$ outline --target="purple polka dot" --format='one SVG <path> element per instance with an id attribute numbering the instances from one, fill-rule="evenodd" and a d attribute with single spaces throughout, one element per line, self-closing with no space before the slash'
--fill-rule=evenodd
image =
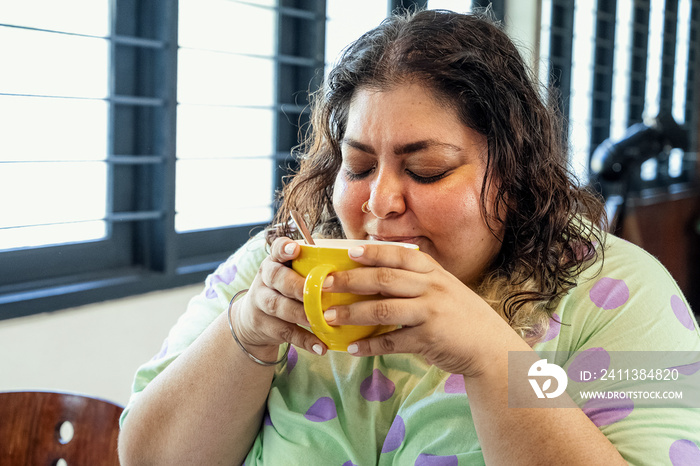
<path id="1" fill-rule="evenodd" d="M 697 444 L 690 440 L 685 439 L 681 439 L 674 442 L 669 449 L 669 457 L 673 466 L 687 466 L 700 464 L 700 449 Z"/>
<path id="2" fill-rule="evenodd" d="M 700 362 L 696 362 L 694 363 L 667 368 L 670 370 L 676 369 L 680 374 L 688 376 L 693 374 L 700 370 Z"/>
<path id="3" fill-rule="evenodd" d="M 273 426 L 273 425 L 269 412 L 266 411 L 265 416 L 264 414 L 263 425 L 266 426 Z"/>
<path id="4" fill-rule="evenodd" d="M 417 458 L 415 462 L 415 466 L 458 466 L 458 459 L 456 455 L 446 456 L 441 456 L 426 454 L 421 453 Z"/>
<path id="5" fill-rule="evenodd" d="M 163 358 L 167 354 L 168 346 L 168 339 L 166 338 L 163 342 L 160 350 L 151 360 L 155 360 Z"/>
<path id="6" fill-rule="evenodd" d="M 405 438 L 405 424 L 401 416 L 397 415 L 394 420 L 390 428 L 383 445 L 381 452 L 384 453 L 392 452 L 401 446 Z"/>
<path id="7" fill-rule="evenodd" d="M 298 361 L 298 353 L 294 346 L 289 345 L 291 346 L 290 347 L 287 358 L 287 365 L 286 367 L 287 373 L 291 373 Z"/>
<path id="8" fill-rule="evenodd" d="M 610 365 L 610 356 L 607 351 L 600 347 L 594 347 L 586 350 L 578 354 L 568 368 L 567 373 L 570 379 L 576 382 L 589 382 L 598 379 L 602 374 L 602 369 L 608 369 Z M 585 379 L 581 376 L 583 371 L 587 371 Z"/>
<path id="9" fill-rule="evenodd" d="M 544 342 L 549 341 L 555 338 L 559 335 L 561 325 L 560 322 L 560 317 L 558 314 L 554 313 L 550 319 L 549 323 L 549 327 L 545 336 L 540 342 Z"/>
<path id="10" fill-rule="evenodd" d="M 219 275 L 224 283 L 229 284 L 234 280 L 237 274 L 237 265 L 230 263 L 225 263 L 221 268 Z"/>
<path id="11" fill-rule="evenodd" d="M 620 421 L 629 415 L 632 411 L 634 407 L 634 402 L 630 399 L 625 397 L 624 393 L 619 392 L 619 398 L 611 399 L 591 399 L 585 403 L 582 409 L 583 411 L 595 425 L 599 427 L 611 424 Z"/>
<path id="12" fill-rule="evenodd" d="M 343 465 L 341 466 L 358 466 L 356 465 L 351 461 L 349 459 L 347 462 L 343 463 Z"/>
<path id="13" fill-rule="evenodd" d="M 308 410 L 304 416 L 307 420 L 314 422 L 324 422 L 333 419 L 337 417 L 337 410 L 334 401 L 329 397 L 320 397 Z"/>
<path id="14" fill-rule="evenodd" d="M 676 295 L 671 296 L 671 306 L 674 313 L 677 318 L 681 323 L 684 326 L 690 330 L 694 330 L 694 324 L 688 308 L 681 298 Z"/>
<path id="15" fill-rule="evenodd" d="M 593 286 L 589 293 L 590 299 L 596 306 L 605 310 L 609 310 L 614 309 L 624 304 L 629 298 L 629 290 L 624 281 L 607 277 L 603 277 Z"/>
<path id="16" fill-rule="evenodd" d="M 216 284 L 221 283 L 230 284 L 235 278 L 237 274 L 237 268 L 235 264 L 223 264 L 217 271 L 217 273 L 209 277 L 205 296 L 209 299 L 215 299 L 218 295 L 214 287 Z"/>
<path id="17" fill-rule="evenodd" d="M 461 374 L 451 374 L 447 379 L 445 383 L 445 393 L 466 393 L 464 378 Z"/>
<path id="18" fill-rule="evenodd" d="M 371 375 L 364 380 L 361 384 L 360 391 L 361 395 L 368 401 L 378 401 L 382 402 L 388 400 L 393 396 L 395 389 L 395 384 L 389 379 L 378 369 L 374 369 Z"/>

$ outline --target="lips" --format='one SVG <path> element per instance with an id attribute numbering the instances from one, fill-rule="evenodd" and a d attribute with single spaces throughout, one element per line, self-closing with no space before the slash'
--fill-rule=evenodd
<path id="1" fill-rule="evenodd" d="M 401 242 L 406 243 L 417 244 L 421 237 L 415 236 L 387 236 L 369 235 L 369 239 L 377 241 L 392 242 Z"/>

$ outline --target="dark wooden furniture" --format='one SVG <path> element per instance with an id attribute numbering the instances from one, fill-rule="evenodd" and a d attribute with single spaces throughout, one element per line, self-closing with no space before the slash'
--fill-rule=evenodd
<path id="1" fill-rule="evenodd" d="M 631 196 L 627 201 L 624 215 L 615 230 L 621 237 L 640 246 L 656 257 L 666 267 L 677 282 L 684 293 L 696 315 L 700 316 L 700 188 L 690 187 L 668 192 L 648 193 L 642 196 Z"/>
<path id="2" fill-rule="evenodd" d="M 0 392 L 0 463 L 4 466 L 50 466 L 64 464 L 68 466 L 118 466 L 117 441 L 119 429 L 118 420 L 123 408 L 110 402 L 77 394 L 31 391 L 33 392 Z"/>

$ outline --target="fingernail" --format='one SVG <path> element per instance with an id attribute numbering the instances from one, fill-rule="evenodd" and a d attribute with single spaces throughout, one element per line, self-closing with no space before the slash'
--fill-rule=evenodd
<path id="1" fill-rule="evenodd" d="M 323 349 L 321 345 L 319 344 L 314 344 L 312 347 L 313 350 L 316 354 L 321 355 L 323 354 Z"/>
<path id="2" fill-rule="evenodd" d="M 350 257 L 354 257 L 356 258 L 362 256 L 364 252 L 364 247 L 362 246 L 357 246 L 349 249 L 349 253 Z"/>
<path id="3" fill-rule="evenodd" d="M 287 243 L 284 248 L 284 252 L 288 255 L 292 255 L 295 252 L 297 244 L 293 242 L 289 242 L 291 243 Z"/>
<path id="4" fill-rule="evenodd" d="M 331 308 L 324 312 L 324 317 L 327 322 L 333 321 L 337 318 L 337 313 L 335 309 Z"/>
<path id="5" fill-rule="evenodd" d="M 351 354 L 354 354 L 358 352 L 359 350 L 359 348 L 357 344 L 353 343 L 347 347 L 347 352 Z"/>
<path id="6" fill-rule="evenodd" d="M 324 288 L 330 288 L 333 284 L 334 280 L 333 276 L 330 275 L 325 278 L 325 279 L 322 286 Z"/>

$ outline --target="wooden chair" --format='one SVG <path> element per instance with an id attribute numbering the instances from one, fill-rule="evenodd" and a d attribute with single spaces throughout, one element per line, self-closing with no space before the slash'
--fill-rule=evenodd
<path id="1" fill-rule="evenodd" d="M 117 440 L 119 431 L 118 420 L 123 409 L 122 407 L 107 401 L 75 394 L 51 392 L 28 391 L 26 392 L 8 392 L 0 393 L 0 464 L 7 466 L 52 466 L 56 465 L 79 466 L 96 466 L 119 465 L 117 450 Z"/>

